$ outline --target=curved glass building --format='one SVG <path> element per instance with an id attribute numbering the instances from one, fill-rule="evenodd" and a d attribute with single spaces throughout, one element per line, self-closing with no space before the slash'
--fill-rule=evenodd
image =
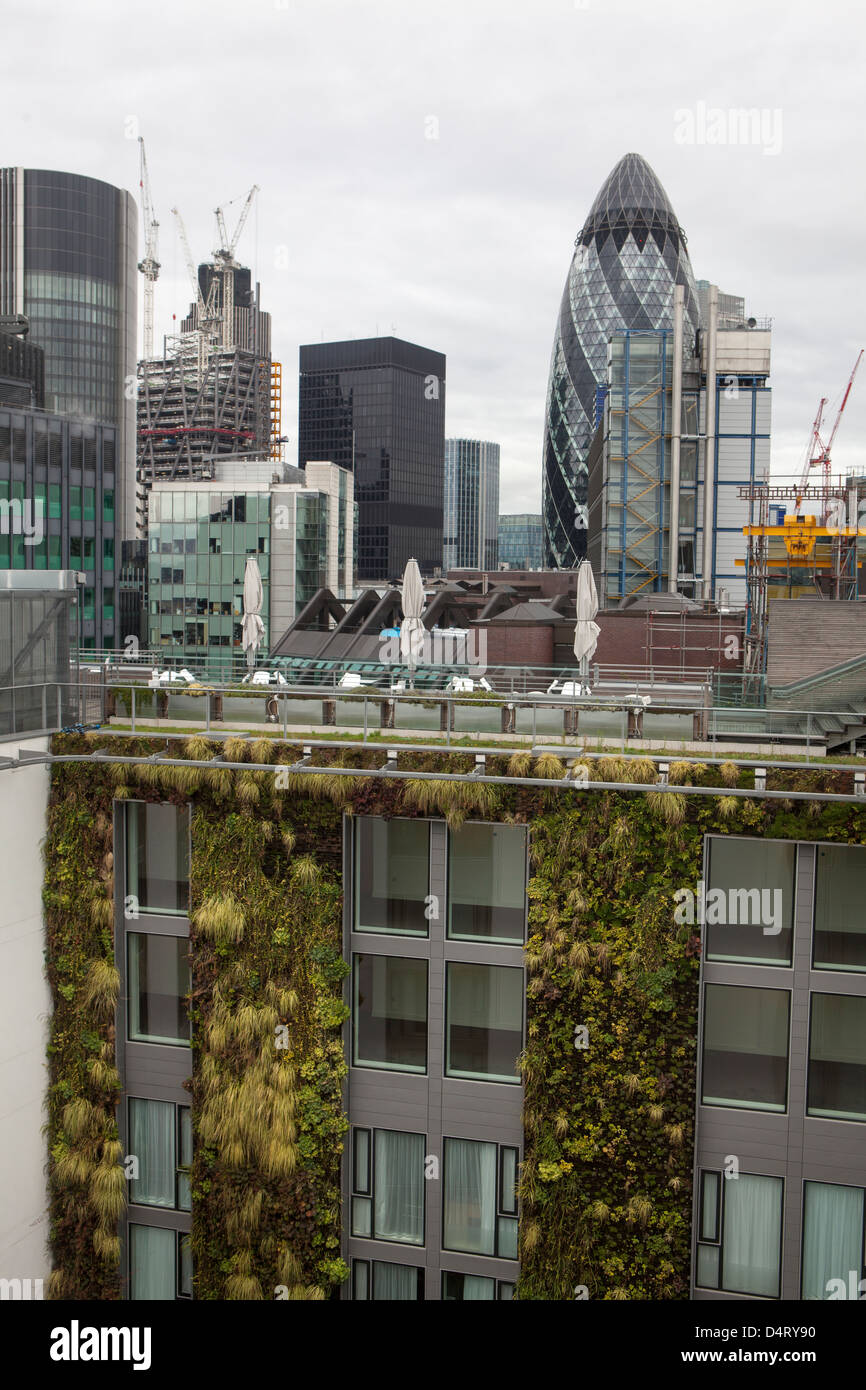
<path id="1" fill-rule="evenodd" d="M 684 342 L 690 346 L 700 322 L 698 300 L 684 235 L 658 177 L 640 155 L 629 153 L 620 160 L 605 181 L 578 236 L 561 303 L 552 352 L 547 401 L 543 459 L 543 508 L 545 565 L 552 568 L 574 568 L 587 553 L 587 457 L 603 409 L 609 339 L 623 330 L 657 330 L 673 327 L 673 285 L 685 286 Z"/>
<path id="2" fill-rule="evenodd" d="M 117 427 L 116 520 L 120 537 L 135 535 L 135 398 L 128 386 L 136 379 L 137 245 L 136 205 L 130 194 L 98 179 L 64 172 L 13 167 L 0 169 L 0 315 L 27 315 L 30 341 L 45 350 L 45 410 L 83 421 Z"/>

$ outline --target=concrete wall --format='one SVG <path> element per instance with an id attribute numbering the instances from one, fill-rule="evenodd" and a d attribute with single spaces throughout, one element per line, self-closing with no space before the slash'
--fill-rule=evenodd
<path id="1" fill-rule="evenodd" d="M 47 1081 L 46 1056 L 50 995 L 44 973 L 44 937 L 41 892 L 43 884 L 42 845 L 49 788 L 49 771 L 43 766 L 0 772 L 0 996 L 0 1273 L 1 1278 L 46 1279 L 51 1269 L 46 1244 L 48 1231 L 45 1139 L 42 1132 Z M 3 741 L 0 756 L 16 757 L 20 748 L 47 751 L 48 739 Z"/>

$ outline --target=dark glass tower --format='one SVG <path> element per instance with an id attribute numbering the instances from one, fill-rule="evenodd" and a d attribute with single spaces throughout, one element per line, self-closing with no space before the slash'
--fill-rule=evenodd
<path id="1" fill-rule="evenodd" d="M 609 341 L 614 333 L 629 330 L 659 330 L 673 327 L 673 285 L 685 286 L 685 342 L 690 345 L 699 324 L 698 300 L 684 235 L 661 183 L 645 160 L 637 154 L 628 154 L 619 161 L 603 185 L 578 236 L 559 311 L 550 368 L 543 453 L 543 511 L 546 566 L 573 569 L 586 554 L 587 528 L 587 461 L 590 445 L 603 411 Z"/>
<path id="2" fill-rule="evenodd" d="M 329 461 L 353 472 L 358 513 L 357 577 L 368 582 L 400 578 L 408 558 L 415 556 L 425 577 L 442 565 L 444 463 L 445 355 L 392 337 L 300 346 L 299 467 L 314 461 Z"/>
<path id="3" fill-rule="evenodd" d="M 3 167 L 0 171 L 0 315 L 26 315 L 30 322 L 29 341 L 45 350 L 44 407 L 50 412 L 93 424 L 114 426 L 117 440 L 116 523 L 120 536 L 132 537 L 135 525 L 135 410 L 137 275 L 136 262 L 137 240 L 136 203 L 128 193 L 99 180 L 62 172 Z"/>

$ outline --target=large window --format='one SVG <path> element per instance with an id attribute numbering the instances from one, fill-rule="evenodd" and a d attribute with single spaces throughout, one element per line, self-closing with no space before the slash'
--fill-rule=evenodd
<path id="1" fill-rule="evenodd" d="M 485 1142 L 448 1138 L 444 1140 L 443 1249 L 517 1260 L 517 1204 L 516 1189 L 518 1153 L 516 1149 Z"/>
<path id="2" fill-rule="evenodd" d="M 397 957 L 357 954 L 354 958 L 354 1065 L 425 1073 L 427 1056 L 427 961 Z"/>
<path id="3" fill-rule="evenodd" d="M 709 865 L 705 911 L 708 960 L 760 964 L 791 965 L 792 949 L 796 846 L 791 843 L 713 836 L 709 842 Z"/>
<path id="4" fill-rule="evenodd" d="M 189 958 L 189 943 L 187 938 L 129 932 L 127 936 L 129 1010 L 129 1041 L 189 1046 L 191 1033 L 187 1002 L 190 989 Z"/>
<path id="5" fill-rule="evenodd" d="M 848 971 L 866 971 L 866 846 L 821 845 L 817 852 L 814 936 L 814 968 Z"/>
<path id="6" fill-rule="evenodd" d="M 845 1297 L 860 1297 L 859 1280 L 866 1275 L 866 1229 L 863 1224 L 866 1213 L 866 1193 L 863 1188 L 807 1181 L 804 1186 L 804 1225 L 801 1288 L 801 1295 L 804 1300 L 825 1300 L 834 1294 L 838 1299 L 840 1292 L 838 1281 L 842 1281 Z"/>
<path id="7" fill-rule="evenodd" d="M 517 1060 L 522 1044 L 523 1008 L 523 969 L 452 961 L 447 963 L 446 990 L 446 1076 L 519 1084 Z"/>
<path id="8" fill-rule="evenodd" d="M 359 1237 L 424 1245 L 425 1183 L 425 1137 L 421 1134 L 387 1130 L 356 1128 L 353 1133 L 352 1165 L 353 1169 L 352 1234 Z"/>
<path id="9" fill-rule="evenodd" d="M 524 938 L 526 907 L 526 833 L 523 827 L 467 823 L 449 836 L 448 934 L 452 939 L 485 941 L 508 944 L 522 942 Z"/>
<path id="10" fill-rule="evenodd" d="M 134 900 L 139 913 L 182 915 L 187 914 L 189 901 L 189 809 L 165 803 L 125 802 L 126 822 L 126 895 Z"/>
<path id="11" fill-rule="evenodd" d="M 707 1105 L 785 1111 L 787 1100 L 788 1046 L 790 995 L 788 991 L 710 984 L 705 991 L 702 1102 Z"/>
<path id="12" fill-rule="evenodd" d="M 816 1116 L 847 1120 L 866 1120 L 866 997 L 813 993 L 811 997 L 811 1015 L 807 1113 Z"/>
<path id="13" fill-rule="evenodd" d="M 355 840 L 356 885 L 355 906 L 355 931 L 424 936 L 428 935 L 428 920 L 425 913 L 429 876 L 429 823 L 425 821 L 366 817 L 359 820 Z"/>
<path id="14" fill-rule="evenodd" d="M 184 1210 L 191 1210 L 188 1170 L 192 1160 L 192 1138 L 190 1108 L 161 1101 L 129 1098 L 129 1154 L 137 1159 L 138 1176 L 130 1179 L 129 1198 L 131 1203 Z"/>
<path id="15" fill-rule="evenodd" d="M 513 1283 L 482 1276 L 449 1272 L 445 1271 L 442 1275 L 442 1301 L 489 1301 L 513 1299 L 515 1287 Z"/>
<path id="16" fill-rule="evenodd" d="M 701 1181 L 696 1283 L 700 1287 L 773 1298 L 779 1298 L 783 1184 L 782 1178 L 745 1174 L 725 1177 L 719 1172 L 703 1171 Z"/>
<path id="17" fill-rule="evenodd" d="M 188 1235 L 177 1230 L 129 1224 L 129 1295 L 131 1300 L 140 1301 L 172 1300 L 192 1297 L 192 1263 Z"/>
<path id="18" fill-rule="evenodd" d="M 352 1263 L 352 1300 L 403 1301 L 424 1301 L 424 1268 L 387 1262 L 354 1259 Z"/>

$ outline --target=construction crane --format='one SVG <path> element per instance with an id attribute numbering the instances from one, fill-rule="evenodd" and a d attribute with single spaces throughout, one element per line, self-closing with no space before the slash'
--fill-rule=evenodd
<path id="1" fill-rule="evenodd" d="M 831 511 L 831 452 L 843 413 L 851 391 L 855 377 L 864 353 L 861 349 L 848 380 L 834 424 L 826 443 L 822 439 L 821 432 L 823 425 L 824 411 L 828 403 L 828 398 L 822 398 L 812 427 L 806 460 L 798 492 L 795 515 L 799 516 L 804 491 L 808 487 L 811 470 L 819 465 L 822 469 L 822 488 L 823 502 L 822 525 L 826 525 Z"/>
<path id="2" fill-rule="evenodd" d="M 143 137 L 139 136 L 140 154 L 140 184 L 144 233 L 144 257 L 137 265 L 145 280 L 144 299 L 143 359 L 150 360 L 153 356 L 154 316 L 154 286 L 159 274 L 160 264 L 158 257 L 158 232 L 159 224 L 154 215 Z"/>
<path id="3" fill-rule="evenodd" d="M 207 303 L 203 298 L 183 219 L 177 207 L 171 210 L 176 219 L 190 281 L 197 309 L 198 363 L 199 378 L 201 379 L 210 350 L 219 333 L 220 319 L 216 306 L 217 281 L 215 276 L 210 286 Z"/>
<path id="4" fill-rule="evenodd" d="M 259 191 L 258 185 L 253 185 L 246 198 L 233 236 L 229 241 L 223 209 L 219 206 L 215 211 L 220 246 L 214 251 L 215 268 L 219 271 L 222 284 L 222 342 L 224 348 L 232 348 L 234 339 L 234 271 L 238 264 L 235 258 L 235 251 L 249 214 L 255 194 Z"/>

